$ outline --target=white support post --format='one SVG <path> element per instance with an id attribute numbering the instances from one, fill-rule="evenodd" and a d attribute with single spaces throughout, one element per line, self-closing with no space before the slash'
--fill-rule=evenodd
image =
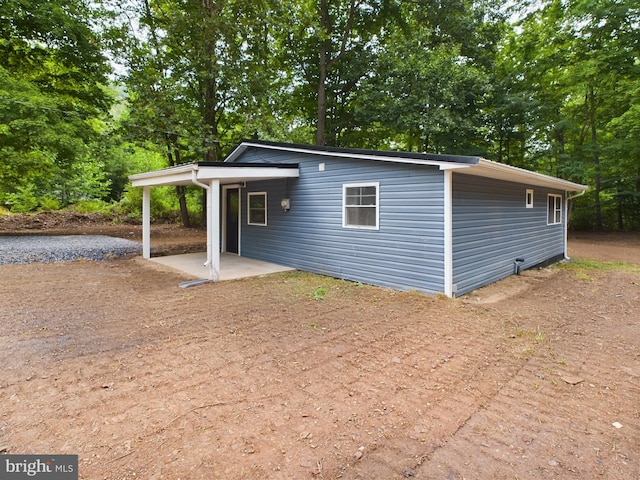
<path id="1" fill-rule="evenodd" d="M 142 211 L 142 230 L 143 252 L 143 258 L 148 259 L 150 258 L 150 186 L 143 186 Z"/>
<path id="2" fill-rule="evenodd" d="M 207 190 L 207 257 L 209 276 L 210 281 L 219 281 L 220 271 L 220 180 L 212 179 Z"/>
<path id="3" fill-rule="evenodd" d="M 453 227 L 452 186 L 452 170 L 443 170 L 444 178 L 444 294 L 448 297 L 453 297 L 453 233 L 452 231 Z"/>

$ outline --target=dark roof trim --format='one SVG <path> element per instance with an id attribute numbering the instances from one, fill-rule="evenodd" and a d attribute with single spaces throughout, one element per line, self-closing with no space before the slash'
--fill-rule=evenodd
<path id="1" fill-rule="evenodd" d="M 229 163 L 219 162 L 194 162 L 197 166 L 202 167 L 220 167 L 229 168 L 240 167 L 263 168 L 298 168 L 299 164 L 295 163 L 268 163 L 262 164 L 258 163 L 240 162 Z"/>
<path id="2" fill-rule="evenodd" d="M 461 164 L 474 165 L 479 163 L 480 157 L 471 156 L 440 154 L 435 154 L 412 152 L 375 150 L 351 148 L 320 146 L 258 140 L 245 139 L 235 146 L 224 161 L 226 161 L 236 150 L 244 145 L 248 148 L 256 148 L 253 146 L 262 146 L 268 148 L 272 148 L 296 150 L 304 150 L 310 152 L 332 153 L 356 155 L 363 157 L 369 156 L 374 157 L 381 157 L 439 162 L 445 162 Z"/>

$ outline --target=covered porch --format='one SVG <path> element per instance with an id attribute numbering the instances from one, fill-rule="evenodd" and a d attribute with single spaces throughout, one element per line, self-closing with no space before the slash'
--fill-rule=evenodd
<path id="1" fill-rule="evenodd" d="M 186 268 L 188 264 L 190 271 L 197 272 L 197 277 L 212 281 L 228 279 L 221 276 L 221 228 L 222 224 L 221 213 L 221 192 L 223 186 L 245 187 L 250 182 L 264 180 L 294 178 L 299 176 L 298 164 L 278 164 L 274 163 L 262 164 L 242 163 L 198 162 L 133 175 L 129 177 L 133 187 L 143 187 L 142 224 L 143 258 L 151 260 L 150 216 L 150 187 L 157 186 L 195 185 L 206 190 L 206 209 L 207 245 L 206 256 L 188 255 L 181 259 L 169 259 L 165 258 L 164 262 L 173 262 Z M 233 265 L 233 255 L 225 254 L 225 264 Z M 248 260 L 235 254 L 237 266 L 237 259 Z M 250 261 L 243 265 L 249 269 Z M 199 261 L 202 268 L 194 266 Z"/>

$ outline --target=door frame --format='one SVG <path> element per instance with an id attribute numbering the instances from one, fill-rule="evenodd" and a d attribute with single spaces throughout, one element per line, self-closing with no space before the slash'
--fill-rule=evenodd
<path id="1" fill-rule="evenodd" d="M 238 190 L 238 230 L 237 234 L 238 242 L 237 255 L 241 257 L 241 223 L 242 201 L 242 197 L 241 193 L 242 189 L 242 184 L 231 184 L 222 186 L 221 205 L 221 249 L 222 253 L 227 251 L 227 231 L 228 227 L 227 214 L 227 206 L 228 190 Z"/>

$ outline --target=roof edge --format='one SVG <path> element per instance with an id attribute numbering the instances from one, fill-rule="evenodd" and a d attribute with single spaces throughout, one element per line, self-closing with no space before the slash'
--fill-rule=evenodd
<path id="1" fill-rule="evenodd" d="M 481 158 L 477 167 L 509 177 L 518 177 L 518 182 L 523 183 L 524 178 L 534 185 L 547 185 L 565 191 L 585 191 L 589 188 L 588 186 L 544 174 L 539 173 L 529 170 Z M 473 174 L 473 167 L 467 173 Z"/>
<path id="2" fill-rule="evenodd" d="M 322 146 L 244 139 L 225 157 L 224 162 L 235 162 L 248 148 L 260 148 L 290 152 L 362 159 L 436 166 L 443 170 L 455 169 L 462 173 L 482 176 L 514 182 L 548 187 L 569 192 L 574 191 L 583 192 L 587 190 L 588 186 L 514 166 L 504 164 L 476 156 L 450 155 L 395 151 L 384 151 L 350 148 Z"/>
<path id="3" fill-rule="evenodd" d="M 308 153 L 321 155 L 367 159 L 411 163 L 427 164 L 440 166 L 444 163 L 448 163 L 468 166 L 478 164 L 480 157 L 472 156 L 437 154 L 397 151 L 388 151 L 338 147 L 333 147 L 258 140 L 243 140 L 225 157 L 224 162 L 233 162 L 246 150 L 251 147 L 302 153 Z"/>

